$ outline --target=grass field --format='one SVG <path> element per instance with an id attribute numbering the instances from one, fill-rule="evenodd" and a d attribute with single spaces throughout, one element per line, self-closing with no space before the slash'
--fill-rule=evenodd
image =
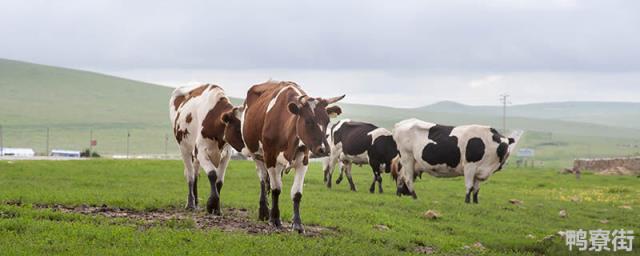
<path id="1" fill-rule="evenodd" d="M 324 188 L 319 164 L 313 163 L 307 175 L 301 209 L 303 224 L 325 227 L 333 231 L 312 237 L 286 232 L 264 235 L 249 234 L 241 231 L 225 232 L 215 229 L 200 229 L 190 220 L 169 220 L 156 225 L 146 226 L 136 221 L 56 211 L 34 207 L 41 204 L 86 205 L 105 205 L 147 212 L 163 209 L 180 212 L 186 198 L 181 162 L 175 161 L 140 161 L 92 160 L 88 161 L 0 161 L 0 246 L 2 255 L 62 254 L 83 255 L 115 254 L 120 255 L 159 254 L 170 255 L 200 254 L 249 255 L 386 255 L 413 254 L 421 248 L 432 248 L 435 255 L 562 255 L 568 253 L 563 240 L 558 236 L 544 238 L 566 229 L 629 229 L 639 231 L 640 188 L 636 177 L 600 176 L 586 174 L 579 180 L 569 175 L 561 175 L 552 170 L 507 169 L 498 173 L 482 186 L 479 205 L 464 205 L 464 186 L 461 178 L 435 179 L 426 175 L 416 183 L 419 199 L 396 198 L 394 186 L 389 177 L 384 175 L 385 194 L 369 194 L 366 190 L 372 177 L 368 168 L 354 168 L 354 179 L 360 191 L 350 192 L 347 184 L 334 185 L 332 191 Z M 234 209 L 247 209 L 249 222 L 257 222 L 258 191 L 259 187 L 253 164 L 247 161 L 235 161 L 230 164 L 222 192 L 223 214 Z M 291 200 L 288 196 L 293 174 L 284 177 L 285 188 L 281 201 L 282 219 L 288 222 L 292 215 Z M 204 204 L 209 186 L 205 179 L 200 179 L 200 203 Z M 429 209 L 442 213 L 441 219 L 431 220 L 421 217 Z M 522 205 L 509 204 L 510 199 L 522 200 Z M 565 209 L 569 217 L 561 218 L 557 213 Z M 479 241 L 483 247 L 472 246 Z M 203 215 L 202 210 L 194 216 Z"/>

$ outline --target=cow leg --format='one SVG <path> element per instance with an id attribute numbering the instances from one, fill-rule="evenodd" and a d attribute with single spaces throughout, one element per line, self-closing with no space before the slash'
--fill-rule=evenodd
<path id="1" fill-rule="evenodd" d="M 260 180 L 260 186 L 259 209 L 259 221 L 267 221 L 269 218 L 269 211 L 267 197 L 267 193 L 269 186 L 269 182 L 267 169 L 264 162 L 259 160 L 255 160 L 256 166 L 256 171 L 258 176 Z"/>
<path id="2" fill-rule="evenodd" d="M 302 163 L 302 159 L 304 158 L 304 154 L 300 154 L 296 160 L 294 167 L 296 171 L 293 184 L 291 190 L 291 196 L 293 203 L 293 211 L 292 228 L 299 233 L 304 233 L 304 229 L 301 222 L 300 211 L 300 205 L 302 196 L 304 180 L 308 167 Z"/>
<path id="3" fill-rule="evenodd" d="M 216 168 L 216 175 L 215 186 L 216 194 L 213 193 L 214 187 L 211 188 L 212 192 L 209 200 L 214 202 L 212 204 L 214 215 L 221 216 L 221 205 L 220 200 L 221 190 L 223 186 L 226 171 L 231 155 L 230 146 L 225 146 L 224 150 L 221 157 L 222 157 L 218 168 Z M 208 201 L 207 207 L 208 209 L 210 204 Z M 214 196 L 217 195 L 217 198 Z M 211 179 L 210 182 L 211 184 Z"/>
<path id="4" fill-rule="evenodd" d="M 369 164 L 370 164 L 374 176 L 373 181 L 368 192 L 373 193 L 375 192 L 375 186 L 378 181 L 380 174 L 380 165 L 377 161 L 371 160 L 370 160 Z"/>
<path id="5" fill-rule="evenodd" d="M 336 184 L 340 184 L 343 179 L 343 175 L 345 171 L 345 164 L 344 162 L 340 162 L 340 172 L 339 176 L 336 180 Z"/>
<path id="6" fill-rule="evenodd" d="M 195 178 L 197 173 L 195 173 L 193 164 L 194 164 L 193 154 L 189 153 L 182 153 L 182 155 L 184 166 L 184 175 L 188 186 L 188 193 L 187 202 L 185 208 L 188 210 L 192 210 L 196 208 L 196 204 L 197 198 L 194 192 L 194 188 L 197 186 Z"/>
<path id="7" fill-rule="evenodd" d="M 210 193 L 209 197 L 207 201 L 206 209 L 207 213 L 219 216 L 221 215 L 220 204 L 220 197 L 218 185 L 222 185 L 222 179 L 224 179 L 224 171 L 219 171 L 222 168 L 217 168 L 211 160 L 210 152 L 207 148 L 204 143 L 199 143 L 204 146 L 198 147 L 198 153 L 196 157 L 200 164 L 206 172 L 210 185 Z M 220 154 L 220 152 L 214 152 L 214 154 Z M 220 161 L 219 167 L 223 167 Z M 213 145 L 216 147 L 218 145 Z"/>
<path id="8" fill-rule="evenodd" d="M 377 179 L 378 181 L 378 183 L 379 193 L 383 193 L 382 180 L 382 175 L 379 171 Z"/>
<path id="9" fill-rule="evenodd" d="M 284 166 L 277 164 L 274 156 L 272 159 L 265 155 L 266 164 L 270 182 L 272 201 L 272 207 L 270 213 L 270 222 L 276 227 L 280 228 L 282 226 L 280 218 L 279 203 L 279 196 L 281 192 L 282 186 L 282 171 Z"/>
<path id="10" fill-rule="evenodd" d="M 474 168 L 470 165 L 464 167 L 465 186 L 466 188 L 465 203 L 470 203 L 471 201 L 471 195 L 474 189 L 475 172 L 475 168 Z"/>
<path id="11" fill-rule="evenodd" d="M 338 162 L 338 156 L 332 154 L 329 158 L 328 163 L 327 169 L 325 171 L 325 178 L 326 186 L 329 188 L 331 188 L 332 184 L 332 175 L 335 169 L 335 167 Z M 338 180 L 337 182 L 336 180 L 336 184 L 339 184 Z"/>
<path id="12" fill-rule="evenodd" d="M 350 163 L 347 165 L 346 165 L 343 167 L 345 171 L 347 178 L 349 182 L 351 191 L 357 191 L 356 187 L 352 179 L 352 173 L 351 175 L 352 168 L 352 164 Z"/>
<path id="13" fill-rule="evenodd" d="M 324 172 L 324 181 L 327 187 L 331 188 L 332 175 L 336 165 L 338 161 L 338 158 L 333 155 L 328 156 L 323 162 Z"/>
<path id="14" fill-rule="evenodd" d="M 480 188 L 479 189 L 480 180 L 476 179 L 475 180 L 473 190 L 473 203 L 478 204 L 478 196 Z"/>
<path id="15" fill-rule="evenodd" d="M 199 202 L 198 191 L 198 181 L 200 165 L 198 161 L 196 159 L 193 164 L 194 175 L 193 189 L 194 201 L 195 209 L 198 209 Z"/>

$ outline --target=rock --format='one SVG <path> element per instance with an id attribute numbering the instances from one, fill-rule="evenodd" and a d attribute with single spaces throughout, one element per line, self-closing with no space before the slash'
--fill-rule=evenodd
<path id="1" fill-rule="evenodd" d="M 423 214 L 424 217 L 428 219 L 437 219 L 441 217 L 440 213 L 437 212 L 433 210 L 429 210 Z"/>
<path id="2" fill-rule="evenodd" d="M 533 234 L 528 234 L 526 237 L 530 239 L 535 239 L 535 236 L 531 235 Z"/>
<path id="3" fill-rule="evenodd" d="M 480 250 L 485 250 L 486 248 L 479 242 L 477 242 L 473 244 L 473 247 Z"/>
<path id="4" fill-rule="evenodd" d="M 423 254 L 427 254 L 429 255 L 435 253 L 435 249 L 434 247 L 424 246 L 419 246 L 414 249 L 414 251 L 417 253 Z"/>
<path id="5" fill-rule="evenodd" d="M 564 231 L 558 231 L 557 234 L 559 237 L 564 238 L 565 238 L 566 234 L 566 232 Z"/>
<path id="6" fill-rule="evenodd" d="M 559 216 L 562 218 L 564 218 L 568 217 L 568 214 L 566 210 L 562 210 L 559 212 Z"/>
<path id="7" fill-rule="evenodd" d="M 512 204 L 517 205 L 521 205 L 523 202 L 521 200 L 515 199 L 511 199 L 508 201 Z"/>
<path id="8" fill-rule="evenodd" d="M 381 224 L 377 224 L 373 226 L 375 227 L 373 228 L 375 228 L 381 231 L 386 231 L 390 229 L 388 226 Z"/>
<path id="9" fill-rule="evenodd" d="M 610 222 L 608 220 L 604 219 L 599 221 L 601 222 L 600 223 L 604 224 L 608 224 Z"/>

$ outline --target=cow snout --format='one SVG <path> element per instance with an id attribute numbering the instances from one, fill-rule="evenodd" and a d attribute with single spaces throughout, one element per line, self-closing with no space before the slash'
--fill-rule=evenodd
<path id="1" fill-rule="evenodd" d="M 328 156 L 329 150 L 323 145 L 319 146 L 318 146 L 315 151 L 315 154 L 319 156 Z"/>

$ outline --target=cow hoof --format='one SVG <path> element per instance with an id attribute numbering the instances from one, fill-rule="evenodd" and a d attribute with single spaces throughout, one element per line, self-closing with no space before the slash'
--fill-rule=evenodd
<path id="1" fill-rule="evenodd" d="M 371 189 L 368 191 L 372 194 L 375 193 L 375 189 Z"/>
<path id="2" fill-rule="evenodd" d="M 382 194 L 383 192 L 382 188 L 381 190 L 380 188 L 379 193 Z"/>
<path id="3" fill-rule="evenodd" d="M 351 191 L 356 192 L 357 192 L 357 190 L 354 186 L 353 188 L 352 186 Z"/>
<path id="4" fill-rule="evenodd" d="M 211 207 L 208 206 L 206 210 L 208 214 L 211 214 L 215 216 L 221 216 L 222 214 L 221 215 L 221 211 L 218 207 L 218 209 Z"/>
<path id="5" fill-rule="evenodd" d="M 336 181 L 336 184 L 340 184 L 342 180 L 342 178 L 338 178 Z"/>
<path id="6" fill-rule="evenodd" d="M 189 211 L 193 211 L 197 209 L 196 208 L 194 205 L 190 205 L 188 203 L 185 207 L 185 210 Z"/>
<path id="7" fill-rule="evenodd" d="M 414 200 L 417 199 L 417 196 L 414 190 L 412 193 L 411 191 L 411 195 Z"/>
<path id="8" fill-rule="evenodd" d="M 302 224 L 298 223 L 293 223 L 292 228 L 292 229 L 300 234 L 304 234 L 304 232 L 305 232 L 303 227 Z"/>
<path id="9" fill-rule="evenodd" d="M 270 221 L 273 226 L 277 228 L 282 228 L 282 224 L 280 219 L 271 219 Z"/>

